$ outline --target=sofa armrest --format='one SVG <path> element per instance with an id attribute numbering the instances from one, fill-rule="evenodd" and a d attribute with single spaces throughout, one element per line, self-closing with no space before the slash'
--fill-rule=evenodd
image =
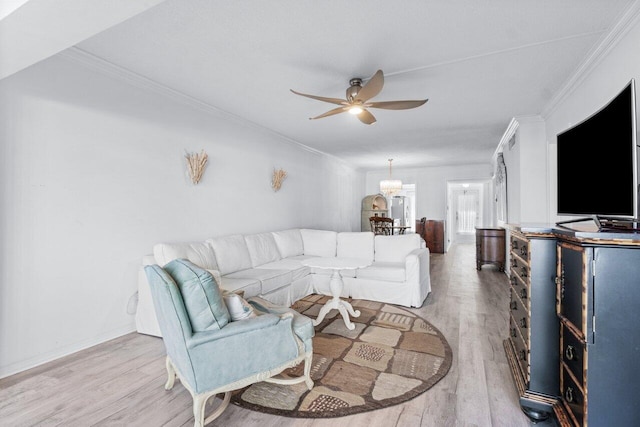
<path id="1" fill-rule="evenodd" d="M 405 265 L 408 282 L 417 283 L 422 283 L 425 275 L 428 277 L 429 273 L 430 253 L 428 248 L 418 248 L 410 252 L 405 259 Z"/>
<path id="2" fill-rule="evenodd" d="M 430 252 L 428 248 L 419 248 L 410 252 L 406 258 L 406 272 L 407 282 L 413 284 L 411 292 L 414 294 L 411 297 L 413 301 L 412 306 L 419 307 L 430 292 L 431 291 L 430 276 Z"/>

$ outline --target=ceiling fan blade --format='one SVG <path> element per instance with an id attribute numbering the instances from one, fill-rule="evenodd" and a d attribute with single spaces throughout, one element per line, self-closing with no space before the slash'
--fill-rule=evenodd
<path id="1" fill-rule="evenodd" d="M 363 109 L 363 111 L 359 114 L 357 116 L 360 121 L 365 124 L 370 125 L 376 122 L 375 118 L 370 112 L 365 109 Z"/>
<path id="2" fill-rule="evenodd" d="M 348 107 L 339 107 L 334 109 L 333 109 L 326 112 L 318 116 L 310 118 L 310 120 L 318 119 L 326 117 L 344 112 L 348 110 Z"/>
<path id="3" fill-rule="evenodd" d="M 325 97 L 318 96 L 307 94 L 301 93 L 290 89 L 292 93 L 302 96 L 330 103 L 341 105 L 345 105 L 347 104 L 346 100 L 342 99 Z"/>
<path id="4" fill-rule="evenodd" d="M 415 100 L 393 101 L 373 102 L 365 104 L 367 108 L 376 108 L 394 110 L 399 110 L 410 109 L 418 107 L 426 103 L 428 99 L 423 100 Z"/>
<path id="5" fill-rule="evenodd" d="M 384 76 L 382 70 L 378 70 L 365 85 L 361 89 L 356 96 L 356 100 L 364 102 L 374 97 L 379 94 L 383 87 L 384 83 Z"/>

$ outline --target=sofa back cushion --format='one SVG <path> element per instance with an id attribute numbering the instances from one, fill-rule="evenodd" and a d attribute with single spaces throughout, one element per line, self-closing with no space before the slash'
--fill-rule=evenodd
<path id="1" fill-rule="evenodd" d="M 198 266 L 205 269 L 217 270 L 218 266 L 214 252 L 210 245 L 205 242 L 184 242 L 180 243 L 159 243 L 153 246 L 154 257 L 157 264 L 162 267 L 171 261 L 178 259 L 187 259 Z"/>
<path id="2" fill-rule="evenodd" d="M 185 259 L 177 259 L 168 263 L 163 269 L 171 276 L 179 288 L 191 325 L 193 332 L 197 332 L 221 329 L 230 321 L 230 316 L 218 285 L 210 273 Z"/>
<path id="3" fill-rule="evenodd" d="M 337 232 L 331 231 L 308 229 L 301 229 L 300 231 L 302 238 L 304 250 L 304 255 L 311 256 L 332 257 L 336 257 Z"/>
<path id="4" fill-rule="evenodd" d="M 420 248 L 420 243 L 421 237 L 417 234 L 413 233 L 413 234 L 389 236 L 379 235 L 375 235 L 375 262 L 404 262 L 407 255 L 412 251 Z"/>
<path id="5" fill-rule="evenodd" d="M 218 269 L 222 275 L 229 274 L 238 271 L 252 268 L 252 264 L 248 248 L 243 235 L 238 234 L 208 239 L 207 241 L 213 249 L 218 265 Z"/>
<path id="6" fill-rule="evenodd" d="M 340 232 L 337 236 L 337 257 L 356 258 L 363 259 L 372 262 L 374 259 L 374 233 L 370 232 Z"/>
<path id="7" fill-rule="evenodd" d="M 253 268 L 261 265 L 280 260 L 280 253 L 278 249 L 274 238 L 271 233 L 262 233 L 260 234 L 246 235 L 244 237 L 249 253 L 252 265 Z"/>
<path id="8" fill-rule="evenodd" d="M 290 229 L 288 230 L 279 231 L 271 233 L 278 248 L 281 257 L 285 258 L 303 255 L 304 251 L 303 242 L 300 230 L 298 229 Z"/>

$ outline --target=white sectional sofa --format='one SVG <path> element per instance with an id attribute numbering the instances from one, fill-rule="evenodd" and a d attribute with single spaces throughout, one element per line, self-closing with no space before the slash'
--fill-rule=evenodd
<path id="1" fill-rule="evenodd" d="M 365 259 L 371 264 L 363 269 L 341 271 L 344 284 L 342 296 L 377 301 L 411 307 L 420 307 L 431 290 L 429 268 L 429 252 L 419 234 L 391 236 L 374 235 L 370 232 L 339 232 L 310 229 L 292 229 L 281 231 L 247 235 L 238 234 L 213 238 L 198 242 L 180 243 L 159 243 L 154 246 L 152 255 L 144 256 L 143 265 L 156 264 L 163 266 L 176 258 L 184 258 L 211 272 L 225 291 L 244 291 L 244 297 L 259 296 L 279 305 L 289 306 L 299 299 L 313 293 L 331 295 L 329 284 L 331 271 L 310 268 L 302 265 L 301 261 L 314 257 L 341 257 Z M 138 303 L 136 315 L 137 332 L 157 336 L 161 336 L 146 276 L 141 268 L 138 287 Z"/>

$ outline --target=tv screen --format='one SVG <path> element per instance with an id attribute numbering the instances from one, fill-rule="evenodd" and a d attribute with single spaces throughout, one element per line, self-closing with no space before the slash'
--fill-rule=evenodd
<path id="1" fill-rule="evenodd" d="M 557 199 L 558 215 L 584 215 L 608 218 L 638 219 L 637 161 L 635 101 L 635 84 L 633 80 L 606 105 L 594 114 L 575 126 L 557 135 Z"/>

